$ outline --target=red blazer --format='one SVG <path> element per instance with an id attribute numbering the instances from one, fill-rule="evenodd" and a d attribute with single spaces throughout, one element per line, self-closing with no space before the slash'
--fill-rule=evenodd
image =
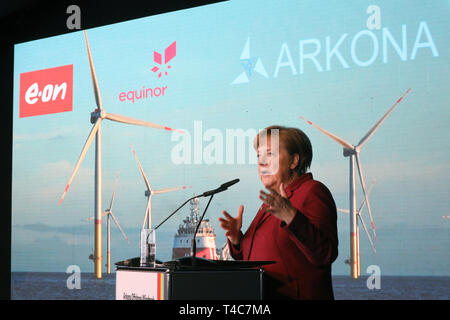
<path id="1" fill-rule="evenodd" d="M 286 191 L 288 197 L 293 206 L 298 209 L 296 215 L 289 225 L 275 217 L 266 211 L 267 206 L 263 203 L 245 234 L 241 234 L 242 238 L 239 246 L 234 246 L 229 241 L 230 253 L 235 260 L 257 260 L 276 261 L 275 264 L 264 266 L 266 280 L 264 288 L 266 299 L 290 298 L 295 299 L 334 299 L 331 274 L 331 264 L 338 256 L 338 243 L 336 205 L 330 192 L 326 186 L 319 182 L 314 180 L 311 173 L 306 173 L 287 186 Z"/>

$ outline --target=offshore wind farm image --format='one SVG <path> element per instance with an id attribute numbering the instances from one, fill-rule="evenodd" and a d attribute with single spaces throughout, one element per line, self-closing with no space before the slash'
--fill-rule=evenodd
<path id="1" fill-rule="evenodd" d="M 87 36 L 86 31 L 84 32 L 91 73 L 92 81 L 97 108 L 91 114 L 91 122 L 93 126 L 89 135 L 84 145 L 68 183 L 60 199 L 59 204 L 63 201 L 74 178 L 94 138 L 96 142 L 95 155 L 95 215 L 94 219 L 95 229 L 95 250 L 94 254 L 95 274 L 97 278 L 102 278 L 102 272 L 102 210 L 102 164 L 101 141 L 101 121 L 105 119 L 121 123 L 143 126 L 171 131 L 173 129 L 166 126 L 159 125 L 144 121 L 116 114 L 106 113 L 103 107 L 101 95 Z"/>
<path id="2" fill-rule="evenodd" d="M 115 299 L 117 264 L 139 258 L 141 251 L 141 235 L 148 230 L 155 231 L 157 262 L 168 262 L 191 255 L 194 236 L 200 259 L 232 260 L 225 233 L 218 222 L 224 210 L 235 218 L 240 206 L 244 206 L 241 231 L 245 234 L 262 204 L 257 192 L 266 190 L 259 176 L 255 138 L 262 129 L 275 125 L 299 128 L 311 139 L 313 155 L 309 173 L 329 189 L 337 209 L 338 256 L 332 264 L 334 299 L 449 299 L 450 227 L 450 142 L 447 138 L 450 126 L 449 89 L 450 44 L 448 38 L 450 8 L 444 0 L 426 4 L 397 1 L 335 3 L 287 0 L 277 4 L 269 1 L 233 0 L 166 13 L 16 44 L 14 48 L 11 214 L 11 299 Z M 212 202 L 200 195 L 238 177 L 239 183 L 215 195 Z"/>
<path id="3" fill-rule="evenodd" d="M 361 222 L 367 235 L 369 241 L 375 253 L 374 241 L 377 240 L 374 221 L 369 199 L 369 192 L 366 187 L 365 178 L 359 154 L 364 146 L 371 138 L 382 124 L 410 91 L 409 88 L 383 116 L 366 134 L 358 143 L 356 146 L 351 144 L 343 139 L 323 129 L 316 124 L 308 120 L 301 116 L 300 118 L 332 139 L 343 147 L 343 153 L 344 157 L 349 157 L 349 188 L 350 202 L 349 206 L 350 228 L 350 244 L 351 248 L 350 252 L 351 276 L 356 279 L 361 275 L 359 245 L 359 234 L 358 217 Z M 355 164 L 356 164 L 361 185 L 364 196 L 364 200 L 359 210 L 357 210 L 356 183 L 356 175 Z M 362 205 L 367 206 L 372 230 L 372 237 L 368 232 L 364 221 L 361 215 L 361 211 Z"/>

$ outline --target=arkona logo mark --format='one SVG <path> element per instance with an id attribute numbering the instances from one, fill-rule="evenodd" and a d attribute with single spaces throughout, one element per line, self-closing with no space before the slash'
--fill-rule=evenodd
<path id="1" fill-rule="evenodd" d="M 167 65 L 167 63 L 171 61 L 176 55 L 176 41 L 175 41 L 167 47 L 164 51 L 164 64 L 163 66 L 162 60 L 162 56 L 159 52 L 155 51 L 154 52 L 153 59 L 157 66 L 154 66 L 151 70 L 156 73 L 159 72 L 158 74 L 158 78 L 162 77 L 163 69 L 168 68 L 166 69 L 171 69 L 171 65 Z M 164 70 L 164 73 L 167 77 L 168 73 L 167 70 Z"/>
<path id="2" fill-rule="evenodd" d="M 426 21 L 421 21 L 410 26 L 404 24 L 390 28 L 395 28 L 395 37 L 388 27 L 379 26 L 379 32 L 371 31 L 376 28 L 363 29 L 353 33 L 345 32 L 338 37 L 334 36 L 326 36 L 320 39 L 316 38 L 302 39 L 292 42 L 281 41 L 278 57 L 274 64 L 272 79 L 276 79 L 280 75 L 300 76 L 308 72 L 326 72 L 343 70 L 351 68 L 366 68 L 375 65 L 385 64 L 402 61 L 414 61 L 419 55 L 423 58 L 431 57 L 435 58 L 439 57 L 439 52 Z M 248 38 L 240 57 L 241 64 L 244 70 L 231 84 L 237 84 L 249 82 L 254 73 L 258 73 L 267 79 L 269 78 L 260 58 L 250 56 L 250 39 Z M 411 35 L 411 27 L 416 39 L 411 46 L 407 36 Z M 272 47 L 267 47 L 273 54 Z M 297 56 L 290 53 L 297 52 Z M 369 43 L 370 47 L 364 47 Z M 297 48 L 294 52 L 292 48 Z"/>
<path id="3" fill-rule="evenodd" d="M 249 82 L 249 77 L 250 79 L 255 72 L 265 77 L 265 78 L 269 78 L 269 77 L 262 63 L 261 58 L 257 57 L 250 57 L 250 39 L 248 38 L 246 43 L 241 54 L 240 59 L 241 65 L 244 70 L 231 84 L 236 84 Z"/>
<path id="4" fill-rule="evenodd" d="M 64 66 L 23 73 L 20 76 L 20 90 L 19 113 L 19 118 L 48 114 L 72 111 L 73 72 L 73 64 Z"/>

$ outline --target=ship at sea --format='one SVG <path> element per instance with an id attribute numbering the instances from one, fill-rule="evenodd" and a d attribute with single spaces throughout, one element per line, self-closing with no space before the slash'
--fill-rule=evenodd
<path id="1" fill-rule="evenodd" d="M 200 220 L 199 209 L 199 198 L 195 198 L 190 201 L 190 215 L 186 217 L 180 225 L 174 237 L 172 256 L 172 260 L 187 256 L 191 256 L 191 248 L 195 230 Z M 197 231 L 196 238 L 196 257 L 214 260 L 228 260 L 230 259 L 228 247 L 226 242 L 221 248 L 216 248 L 216 237 L 213 226 L 211 224 L 208 219 L 203 219 Z"/>

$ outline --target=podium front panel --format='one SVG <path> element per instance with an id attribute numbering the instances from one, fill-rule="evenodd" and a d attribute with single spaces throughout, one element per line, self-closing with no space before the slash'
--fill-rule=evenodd
<path id="1" fill-rule="evenodd" d="M 262 300 L 263 294 L 263 269 L 259 268 L 226 270 L 180 270 L 141 268 L 133 268 L 121 267 L 116 270 L 116 300 L 223 300 L 227 299 L 238 300 Z"/>
<path id="2" fill-rule="evenodd" d="M 156 269 L 152 270 L 146 269 L 138 270 L 140 269 L 118 269 L 116 272 L 116 300 L 168 300 L 168 273 L 164 270 Z"/>
<path id="3" fill-rule="evenodd" d="M 262 300 L 263 288 L 262 283 L 263 269 L 242 269 L 240 270 L 213 270 L 187 271 L 169 272 L 169 299 L 174 300 L 221 300 L 225 299 L 242 300 Z"/>

